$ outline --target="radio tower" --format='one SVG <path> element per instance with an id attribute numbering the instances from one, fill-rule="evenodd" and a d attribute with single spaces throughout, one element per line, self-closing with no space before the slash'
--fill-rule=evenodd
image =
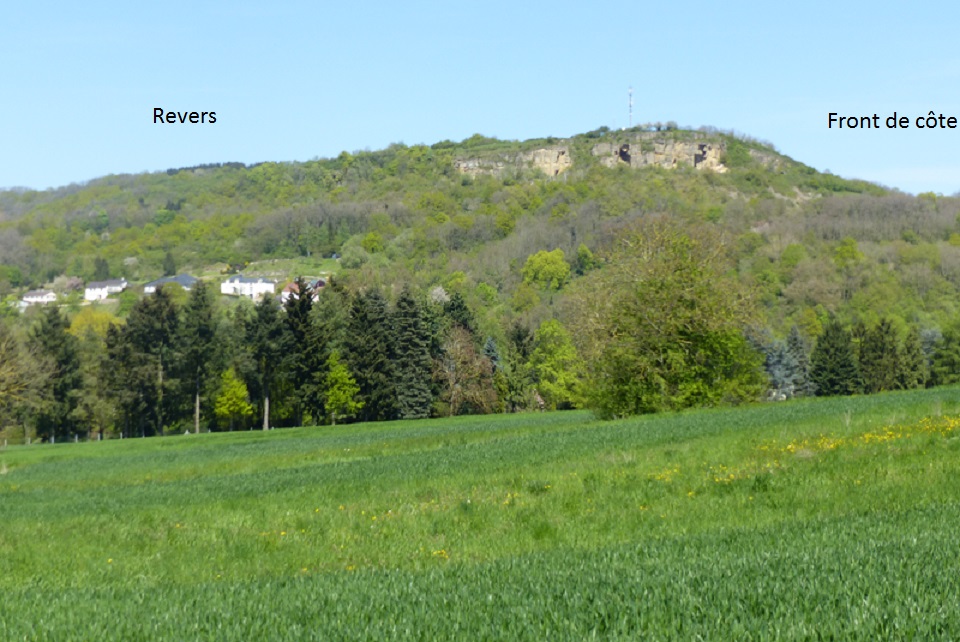
<path id="1" fill-rule="evenodd" d="M 633 91 L 632 86 L 628 88 L 628 128 L 632 128 L 632 119 L 633 97 Z"/>

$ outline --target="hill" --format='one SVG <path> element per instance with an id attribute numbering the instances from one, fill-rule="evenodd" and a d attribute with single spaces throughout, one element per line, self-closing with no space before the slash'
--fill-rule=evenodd
<path id="1" fill-rule="evenodd" d="M 0 453 L 0 588 L 0 635 L 6 639 L 154 640 L 159 639 L 559 639 L 811 638 L 953 638 L 960 634 L 959 569 L 952 537 L 960 523 L 959 390 L 954 387 L 851 398 L 822 399 L 599 422 L 584 413 L 541 413 L 290 430 L 8 448 Z"/>

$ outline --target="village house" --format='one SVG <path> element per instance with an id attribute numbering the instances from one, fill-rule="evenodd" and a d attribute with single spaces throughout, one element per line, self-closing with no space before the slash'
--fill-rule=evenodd
<path id="1" fill-rule="evenodd" d="M 32 305 L 37 304 L 42 305 L 56 302 L 58 296 L 51 290 L 31 290 L 24 294 L 22 301 L 27 305 Z"/>
<path id="2" fill-rule="evenodd" d="M 221 293 L 225 295 L 240 296 L 248 297 L 252 299 L 256 299 L 266 295 L 273 295 L 276 288 L 276 282 L 274 281 L 262 278 L 244 277 L 243 275 L 236 275 L 229 278 L 221 284 Z"/>
<path id="3" fill-rule="evenodd" d="M 104 281 L 92 282 L 86 285 L 84 292 L 84 300 L 92 302 L 106 299 L 111 294 L 117 294 L 125 290 L 128 286 L 126 279 L 116 279 Z"/>
<path id="4" fill-rule="evenodd" d="M 283 289 L 280 296 L 281 303 L 286 303 L 290 298 L 297 299 L 299 298 L 299 291 L 296 281 L 287 284 Z M 327 285 L 323 279 L 318 279 L 307 283 L 313 291 L 313 299 L 315 302 L 318 298 L 319 292 Z"/>

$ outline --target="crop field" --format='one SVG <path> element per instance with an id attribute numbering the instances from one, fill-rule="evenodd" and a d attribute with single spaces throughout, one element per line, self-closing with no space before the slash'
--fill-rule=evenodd
<path id="1" fill-rule="evenodd" d="M 960 387 L 861 397 L 820 399 L 601 422 L 584 412 L 508 415 L 41 446 L 11 446 L 0 453 L 0 640 L 585 640 L 960 639 Z"/>

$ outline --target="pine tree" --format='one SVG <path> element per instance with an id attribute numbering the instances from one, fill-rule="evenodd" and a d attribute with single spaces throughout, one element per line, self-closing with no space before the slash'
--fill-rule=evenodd
<path id="1" fill-rule="evenodd" d="M 108 261 L 100 256 L 94 259 L 94 281 L 107 281 L 110 277 L 110 273 Z"/>
<path id="2" fill-rule="evenodd" d="M 200 429 L 201 403 L 201 394 L 206 387 L 216 347 L 216 326 L 213 303 L 208 287 L 203 281 L 197 281 L 183 310 L 180 332 L 181 363 L 183 370 L 183 380 L 192 393 L 194 400 L 194 432 L 198 433 Z"/>
<path id="3" fill-rule="evenodd" d="M 917 328 L 912 327 L 905 338 L 901 352 L 900 369 L 898 376 L 900 387 L 904 389 L 911 389 L 923 387 L 926 383 L 928 377 L 927 370 L 927 361 L 922 348 L 921 335 Z"/>
<path id="4" fill-rule="evenodd" d="M 347 353 L 346 358 L 360 391 L 360 398 L 364 404 L 359 416 L 362 421 L 390 420 L 397 417 L 396 372 L 394 366 L 395 335 L 383 296 L 377 291 L 370 290 L 354 297 L 346 340 Z"/>
<path id="5" fill-rule="evenodd" d="M 164 276 L 172 276 L 176 275 L 176 264 L 173 256 L 171 252 L 167 251 L 164 257 L 162 267 Z"/>
<path id="6" fill-rule="evenodd" d="M 859 368 L 864 392 L 868 394 L 896 389 L 899 387 L 901 366 L 898 342 L 894 328 L 888 319 L 881 319 L 877 325 L 863 333 L 859 353 Z"/>
<path id="7" fill-rule="evenodd" d="M 144 406 L 148 409 L 149 416 L 140 418 L 140 435 L 163 434 L 166 423 L 177 420 L 177 402 L 176 393 L 179 382 L 173 377 L 180 358 L 178 349 L 179 327 L 179 317 L 177 308 L 166 288 L 160 288 L 154 293 L 139 300 L 130 311 L 124 331 L 131 352 L 129 365 L 131 382 L 140 395 Z"/>
<path id="8" fill-rule="evenodd" d="M 275 301 L 270 297 L 264 297 L 256 305 L 253 316 L 246 327 L 248 372 L 255 386 L 250 386 L 259 393 L 263 416 L 263 430 L 270 430 L 270 412 L 271 394 L 282 368 L 282 358 L 286 349 L 284 322 Z"/>
<path id="9" fill-rule="evenodd" d="M 816 395 L 816 387 L 810 376 L 809 348 L 806 341 L 801 334 L 798 327 L 793 325 L 787 338 L 787 348 L 796 365 L 796 371 L 794 379 L 794 396 L 801 397 L 807 397 Z"/>
<path id="10" fill-rule="evenodd" d="M 817 387 L 818 394 L 823 396 L 846 395 L 853 395 L 860 389 L 859 376 L 850 334 L 844 329 L 838 320 L 835 319 L 828 323 L 818 340 L 811 355 L 811 379 Z"/>
<path id="11" fill-rule="evenodd" d="M 62 441 L 78 431 L 76 417 L 83 385 L 77 338 L 67 332 L 67 323 L 57 307 L 46 307 L 40 318 L 40 322 L 33 333 L 32 342 L 39 353 L 49 359 L 54 368 L 49 390 L 51 394 L 46 403 L 40 405 L 37 415 L 37 435 L 44 438 Z"/>
<path id="12" fill-rule="evenodd" d="M 321 335 L 314 330 L 314 320 L 312 314 L 314 303 L 314 291 L 306 280 L 301 276 L 295 280 L 296 293 L 288 298 L 284 304 L 285 316 L 285 325 L 288 337 L 287 342 L 290 348 L 284 356 L 286 373 L 288 371 L 293 390 L 295 405 L 295 421 L 297 425 L 303 425 L 305 412 L 309 409 L 317 410 L 315 401 L 319 396 L 315 375 L 324 371 L 324 348 Z M 312 419 L 318 423 L 322 417 L 322 408 L 319 414 Z"/>
<path id="13" fill-rule="evenodd" d="M 431 388 L 432 382 L 431 337 L 427 330 L 422 307 L 408 287 L 404 287 L 397 301 L 394 316 L 394 323 L 396 330 L 396 342 L 395 359 L 397 375 L 397 401 L 399 417 L 406 419 L 423 418 L 430 416 L 433 400 Z"/>

